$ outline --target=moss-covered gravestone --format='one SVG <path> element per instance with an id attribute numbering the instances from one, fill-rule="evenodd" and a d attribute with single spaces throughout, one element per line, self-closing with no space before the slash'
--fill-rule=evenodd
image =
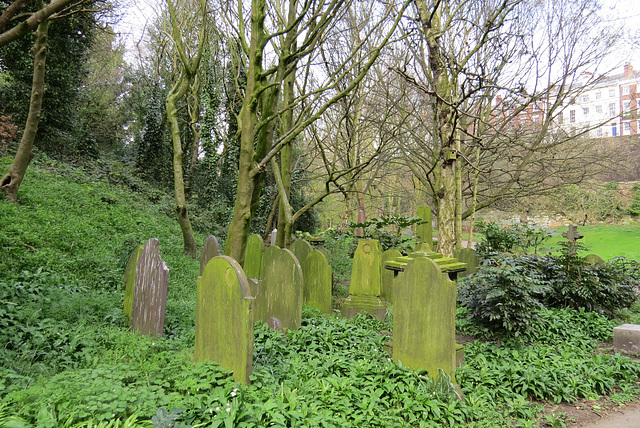
<path id="1" fill-rule="evenodd" d="M 136 269 L 131 317 L 131 327 L 132 331 L 155 337 L 161 337 L 163 333 L 166 304 L 169 270 L 161 256 L 158 240 L 152 237 L 144 246 L 136 265 Z"/>
<path id="2" fill-rule="evenodd" d="M 265 250 L 264 242 L 260 236 L 256 234 L 253 234 L 248 237 L 247 245 L 245 251 L 244 268 L 244 272 L 248 278 L 252 278 L 257 279 L 261 278 L 262 273 L 264 252 Z"/>
<path id="3" fill-rule="evenodd" d="M 125 287 L 123 307 L 123 311 L 129 322 L 131 321 L 131 316 L 135 283 L 136 266 L 142 252 L 143 244 L 135 247 L 129 258 L 128 262 L 125 269 L 124 278 Z"/>
<path id="4" fill-rule="evenodd" d="M 460 262 L 467 264 L 467 268 L 464 272 L 459 272 L 458 275 L 460 277 L 468 276 L 476 272 L 480 264 L 480 259 L 474 249 L 470 248 L 465 248 L 454 251 L 454 257 Z"/>
<path id="5" fill-rule="evenodd" d="M 346 318 L 351 318 L 357 313 L 362 312 L 366 312 L 381 320 L 385 317 L 387 309 L 386 305 L 381 298 L 381 285 L 382 253 L 380 244 L 377 240 L 361 239 L 355 252 L 354 257 L 348 298 L 343 303 L 341 313 Z"/>
<path id="6" fill-rule="evenodd" d="M 205 240 L 202 247 L 200 255 L 200 274 L 201 276 L 209 260 L 213 258 L 221 255 L 219 248 L 219 244 L 215 236 L 209 235 Z"/>
<path id="7" fill-rule="evenodd" d="M 302 266 L 304 283 L 303 302 L 320 310 L 325 313 L 331 313 L 332 281 L 332 273 L 331 268 L 324 254 L 317 250 L 313 250 L 306 256 Z"/>
<path id="8" fill-rule="evenodd" d="M 440 369 L 454 381 L 456 343 L 455 339 L 456 283 L 448 278 L 433 260 L 426 257 L 415 257 L 408 262 L 402 274 L 398 276 L 395 286 L 395 296 L 393 324 L 393 359 L 400 362 L 405 366 L 416 370 L 425 369 L 433 378 L 437 378 Z"/>
<path id="9" fill-rule="evenodd" d="M 274 246 L 270 246 L 264 253 L 264 268 L 261 281 L 257 285 L 255 309 L 255 319 L 266 322 L 271 318 L 279 320 L 283 328 L 293 330 L 299 328 L 301 324 L 303 297 L 303 276 L 301 267 L 296 258 L 291 251 Z"/>
<path id="10" fill-rule="evenodd" d="M 432 215 L 431 207 L 427 205 L 421 205 L 417 207 L 417 215 L 422 221 L 421 223 L 416 225 L 415 230 L 416 235 L 419 241 L 428 244 L 431 250 L 433 246 Z"/>
<path id="11" fill-rule="evenodd" d="M 232 371 L 236 382 L 250 383 L 249 378 L 252 371 L 254 326 L 252 310 L 253 298 L 250 294 L 248 280 L 239 264 L 234 260 L 226 256 L 220 256 L 210 260 L 205 268 L 202 276 L 198 278 L 197 286 L 196 314 L 194 360 L 198 362 L 206 360 L 217 362 L 221 366 Z"/>
<path id="12" fill-rule="evenodd" d="M 303 265 L 305 260 L 307 256 L 313 249 L 310 243 L 305 240 L 297 240 L 292 243 L 290 250 L 296 257 L 301 265 Z"/>
<path id="13" fill-rule="evenodd" d="M 389 261 L 397 258 L 403 256 L 398 250 L 390 249 L 385 251 L 382 255 L 382 271 L 381 275 L 382 287 L 382 292 L 381 297 L 386 301 L 392 304 L 394 303 L 393 290 L 393 284 L 395 272 L 384 268 L 385 264 Z"/>
<path id="14" fill-rule="evenodd" d="M 585 255 L 585 260 L 588 264 L 601 266 L 605 264 L 605 262 L 603 258 L 598 255 L 594 254 L 590 254 L 586 256 Z"/>

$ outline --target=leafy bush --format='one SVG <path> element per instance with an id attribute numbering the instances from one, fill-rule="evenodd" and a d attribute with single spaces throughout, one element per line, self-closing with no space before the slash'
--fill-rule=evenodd
<path id="1" fill-rule="evenodd" d="M 368 239 L 375 239 L 379 241 L 384 251 L 392 248 L 401 251 L 407 251 L 414 247 L 417 241 L 413 236 L 406 235 L 402 234 L 405 229 L 419 223 L 424 221 L 418 217 L 405 217 L 397 215 L 391 215 L 371 219 L 363 223 L 349 223 L 349 226 L 354 229 L 358 228 L 362 228 L 364 233 L 364 237 Z"/>
<path id="2" fill-rule="evenodd" d="M 479 320 L 487 327 L 516 334 L 528 329 L 531 323 L 536 317 L 536 309 L 542 306 L 542 300 L 545 294 L 550 290 L 538 268 L 536 256 L 496 256 L 480 267 L 476 274 L 466 279 L 459 289 L 458 300 L 461 305 L 469 309 L 469 315 Z"/>
<path id="3" fill-rule="evenodd" d="M 501 253 L 513 253 L 518 252 L 527 253 L 531 251 L 537 253 L 539 246 L 547 239 L 556 233 L 543 227 L 520 224 L 514 224 L 508 227 L 504 227 L 492 222 L 487 223 L 477 223 L 477 230 L 484 235 L 483 240 L 476 245 L 476 250 L 481 257 L 489 257 L 494 254 Z"/>

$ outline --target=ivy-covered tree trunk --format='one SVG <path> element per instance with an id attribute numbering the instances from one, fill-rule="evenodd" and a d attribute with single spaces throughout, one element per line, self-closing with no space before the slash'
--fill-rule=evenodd
<path id="1" fill-rule="evenodd" d="M 35 41 L 33 49 L 34 55 L 34 67 L 31 96 L 28 115 L 26 121 L 23 135 L 19 144 L 18 150 L 9 170 L 5 175 L 0 182 L 0 187 L 7 200 L 16 203 L 19 188 L 33 155 L 32 151 L 39 123 L 42 107 L 42 102 L 45 90 L 44 82 L 47 47 L 48 31 L 50 21 L 46 18 L 38 25 L 35 35 Z M 43 2 L 39 0 L 38 5 L 39 9 L 43 7 Z"/>

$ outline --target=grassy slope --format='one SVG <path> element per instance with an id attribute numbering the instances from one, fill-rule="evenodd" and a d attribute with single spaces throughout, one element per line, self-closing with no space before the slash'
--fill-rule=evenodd
<path id="1" fill-rule="evenodd" d="M 594 226 L 579 226 L 577 230 L 585 236 L 579 242 L 589 250 L 584 254 L 599 254 L 603 259 L 608 260 L 618 256 L 624 256 L 640 260 L 640 225 L 629 226 L 615 225 L 598 225 Z M 558 233 L 543 245 L 549 247 L 560 241 L 565 241 L 561 234 L 567 231 L 567 227 L 554 229 Z"/>

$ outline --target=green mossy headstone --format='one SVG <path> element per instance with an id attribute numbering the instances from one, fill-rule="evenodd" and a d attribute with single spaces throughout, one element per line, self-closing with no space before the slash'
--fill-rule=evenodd
<path id="1" fill-rule="evenodd" d="M 431 207 L 427 205 L 421 205 L 417 207 L 417 217 L 421 218 L 424 221 L 420 224 L 416 225 L 415 230 L 416 235 L 419 241 L 428 244 L 430 249 L 434 248 L 433 247 L 432 214 Z"/>
<path id="2" fill-rule="evenodd" d="M 384 268 L 385 264 L 390 260 L 392 260 L 402 256 L 402 253 L 394 249 L 390 249 L 385 251 L 382 255 L 382 271 L 381 275 L 382 287 L 382 292 L 381 297 L 386 301 L 393 305 L 394 301 L 394 295 L 393 284 L 395 275 L 394 271 Z"/>
<path id="3" fill-rule="evenodd" d="M 221 366 L 232 371 L 236 382 L 250 383 L 249 377 L 252 373 L 253 355 L 254 322 L 252 312 L 253 298 L 250 294 L 248 280 L 239 264 L 228 256 L 220 256 L 210 260 L 206 266 L 202 276 L 198 278 L 197 285 L 194 359 L 197 362 L 208 360 L 217 362 Z"/>
<path id="4" fill-rule="evenodd" d="M 314 307 L 325 313 L 331 313 L 332 281 L 332 270 L 324 254 L 319 251 L 316 250 L 309 252 L 302 264 L 304 284 L 303 303 Z"/>
<path id="5" fill-rule="evenodd" d="M 221 255 L 219 248 L 219 244 L 215 236 L 209 235 L 205 240 L 202 247 L 200 255 L 200 274 L 201 276 L 208 262 L 213 258 Z"/>
<path id="6" fill-rule="evenodd" d="M 382 253 L 380 244 L 377 240 L 365 239 L 360 239 L 354 257 L 348 298 L 343 303 L 341 311 L 344 318 L 349 318 L 354 317 L 356 313 L 365 312 L 372 314 L 376 318 L 383 320 L 386 315 L 387 308 L 385 303 L 381 299 Z"/>
<path id="7" fill-rule="evenodd" d="M 125 286 L 123 308 L 124 314 L 129 322 L 131 321 L 131 316 L 135 283 L 136 266 L 142 252 L 143 244 L 135 247 L 130 256 L 125 269 L 124 278 L 124 282 Z"/>
<path id="8" fill-rule="evenodd" d="M 293 242 L 291 246 L 291 251 L 296 257 L 302 266 L 307 256 L 313 249 L 310 243 L 305 240 L 298 240 Z"/>
<path id="9" fill-rule="evenodd" d="M 455 382 L 454 373 L 456 365 L 455 321 L 456 307 L 456 283 L 448 279 L 433 260 L 426 257 L 418 257 L 409 261 L 403 273 L 397 277 L 395 288 L 395 297 L 393 327 L 393 360 L 415 370 L 425 369 L 432 377 L 437 378 L 439 368 Z"/>
<path id="10" fill-rule="evenodd" d="M 274 246 L 270 246 L 264 253 L 264 268 L 261 281 L 257 285 L 255 316 L 257 320 L 266 322 L 269 318 L 275 318 L 280 321 L 283 328 L 293 330 L 297 329 L 301 326 L 303 297 L 303 275 L 301 267 L 296 258 L 291 251 Z"/>
<path id="11" fill-rule="evenodd" d="M 605 264 L 605 262 L 603 258 L 598 255 L 594 254 L 590 254 L 584 257 L 587 264 L 596 265 L 600 266 Z"/>
<path id="12" fill-rule="evenodd" d="M 131 317 L 131 330 L 146 335 L 161 337 L 163 333 L 166 304 L 169 273 L 169 269 L 161 257 L 158 240 L 152 237 L 144 246 L 137 262 L 136 267 Z"/>
<path id="13" fill-rule="evenodd" d="M 458 277 L 462 277 L 470 275 L 476 272 L 480 264 L 480 259 L 474 249 L 470 248 L 462 248 L 462 249 L 454 251 L 454 257 L 460 262 L 467 264 L 467 270 L 458 273 Z"/>
<path id="14" fill-rule="evenodd" d="M 262 276 L 262 269 L 265 261 L 263 260 L 265 248 L 263 239 L 258 234 L 253 234 L 248 237 L 245 253 L 244 268 L 244 272 L 248 278 L 260 279 Z"/>

